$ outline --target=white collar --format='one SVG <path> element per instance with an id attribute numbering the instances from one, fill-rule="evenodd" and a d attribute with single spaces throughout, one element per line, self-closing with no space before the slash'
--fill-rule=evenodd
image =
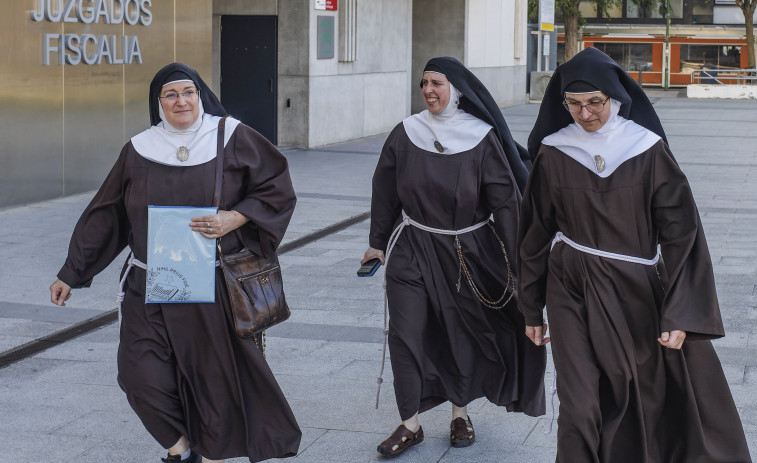
<path id="1" fill-rule="evenodd" d="M 178 132 L 164 121 L 131 138 L 131 142 L 138 154 L 145 158 L 158 163 L 173 166 L 192 166 L 202 164 L 215 158 L 217 154 L 217 130 L 220 117 L 204 113 L 187 131 Z M 224 145 L 225 147 L 240 121 L 228 116 L 226 123 L 224 135 Z M 177 150 L 184 145 L 189 151 L 189 158 L 182 163 L 177 156 Z"/>
<path id="2" fill-rule="evenodd" d="M 541 142 L 545 145 L 552 146 L 569 156 L 600 177 L 605 178 L 609 176 L 624 162 L 644 152 L 660 140 L 660 136 L 628 119 L 618 115 L 621 103 L 615 100 L 611 100 L 611 116 L 607 123 L 595 132 L 588 132 L 575 122 L 548 136 Z"/>
<path id="3" fill-rule="evenodd" d="M 443 149 L 442 154 L 454 154 L 471 149 L 478 145 L 492 128 L 489 124 L 458 108 L 460 93 L 450 82 L 450 100 L 445 108 L 440 114 L 436 115 L 427 110 L 411 116 L 403 120 L 403 126 L 411 142 L 420 149 L 435 153 L 440 153 L 437 147 L 438 143 Z"/>

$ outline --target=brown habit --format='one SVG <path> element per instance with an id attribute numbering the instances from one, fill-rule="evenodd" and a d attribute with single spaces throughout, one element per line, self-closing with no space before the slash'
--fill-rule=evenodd
<path id="1" fill-rule="evenodd" d="M 468 287 L 463 275 L 460 291 L 456 290 L 459 266 L 453 237 L 429 233 L 407 226 L 394 246 L 386 272 L 390 319 L 389 342 L 396 398 L 402 421 L 447 400 L 460 407 L 479 397 L 485 397 L 493 403 L 534 416 L 544 414 L 543 372 L 546 361 L 545 348 L 533 346 L 524 335 L 524 320 L 513 302 L 499 311 L 484 307 Z M 496 136 L 491 130 L 475 148 L 455 154 L 447 155 L 421 150 L 410 141 L 401 122 L 388 136 L 374 175 L 370 241 L 371 247 L 384 251 L 403 210 L 414 220 L 431 227 L 452 230 L 462 229 L 493 217 L 494 225 L 512 261 L 514 256 L 520 196 Z M 459 236 L 465 257 L 476 283 L 491 300 L 501 296 L 507 276 L 502 250 L 490 228 L 486 226 Z"/>
<path id="2" fill-rule="evenodd" d="M 133 408 L 147 429 L 164 448 L 174 445 L 182 435 L 188 437 L 192 449 L 208 458 L 217 459 L 245 456 L 254 461 L 296 454 L 301 434 L 291 410 L 262 354 L 251 339 L 239 339 L 232 328 L 230 308 L 221 270 L 216 271 L 216 304 L 144 304 L 145 271 L 136 267 L 128 274 L 122 312 L 121 335 L 118 353 L 118 380 Z M 215 177 L 216 159 L 199 165 L 183 167 L 163 165 L 139 156 L 129 141 L 97 194 L 82 215 L 74 231 L 67 260 L 57 277 L 74 288 L 86 286 L 128 245 L 139 260 L 146 262 L 147 224 L 147 206 L 211 206 Z M 282 239 L 296 203 L 286 160 L 265 138 L 241 123 L 225 146 L 223 201 L 220 209 L 237 211 L 252 219 L 245 225 L 222 238 L 223 252 L 234 252 L 246 247 L 257 253 L 269 254 L 275 250 Z"/>
<path id="3" fill-rule="evenodd" d="M 724 335 L 715 288 L 712 266 L 703 230 L 688 182 L 665 145 L 661 140 L 646 151 L 626 161 L 605 179 L 600 177 L 557 149 L 543 144 L 536 159 L 523 200 L 519 238 L 520 307 L 530 327 L 542 324 L 542 307 L 547 306 L 560 402 L 557 461 L 561 463 L 593 462 L 614 463 L 742 463 L 751 461 L 740 420 L 719 361 L 709 340 Z M 580 252 L 561 242 L 550 251 L 551 240 L 558 230 L 581 245 L 610 252 L 651 259 L 661 245 L 662 258 L 656 267 L 618 261 Z M 657 344 L 661 331 L 686 330 L 687 337 L 682 350 L 672 350 Z"/>

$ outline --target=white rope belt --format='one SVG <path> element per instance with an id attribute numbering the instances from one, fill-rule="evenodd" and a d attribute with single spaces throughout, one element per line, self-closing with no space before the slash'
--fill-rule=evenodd
<path id="1" fill-rule="evenodd" d="M 121 315 L 122 303 L 125 297 L 124 286 L 127 278 L 132 268 L 135 266 L 146 270 L 146 264 L 137 259 L 132 252 L 129 256 L 127 263 L 127 267 L 120 281 L 119 288 L 116 301 L 118 305 L 119 323 L 121 319 Z"/>
<path id="2" fill-rule="evenodd" d="M 429 227 L 413 220 L 403 210 L 402 213 L 403 220 L 402 221 L 393 232 L 389 239 L 387 250 L 385 254 L 385 261 L 387 264 L 392 250 L 405 226 L 410 225 L 424 231 L 437 234 L 454 236 L 467 233 L 473 231 L 486 225 L 488 221 L 484 221 L 462 229 L 456 230 L 448 230 Z"/>
<path id="3" fill-rule="evenodd" d="M 575 249 L 583 252 L 601 257 L 650 266 L 655 265 L 659 262 L 660 254 L 659 249 L 653 259 L 647 259 L 604 251 L 581 245 L 573 241 L 562 233 L 558 231 L 552 241 L 550 251 L 559 242 L 564 242 Z"/>
<path id="4" fill-rule="evenodd" d="M 127 263 L 127 267 L 120 281 L 119 285 L 119 289 L 116 300 L 118 307 L 119 323 L 121 319 L 121 315 L 122 303 L 125 297 L 124 286 L 127 278 L 132 268 L 136 266 L 142 269 L 146 270 L 146 264 L 141 261 L 135 257 L 133 251 L 129 256 Z M 217 268 L 220 265 L 220 261 L 217 260 L 215 264 Z"/>
<path id="5" fill-rule="evenodd" d="M 484 221 L 462 229 L 456 230 L 452 230 L 440 229 L 427 226 L 413 220 L 402 209 L 402 220 L 390 236 L 387 247 L 384 259 L 385 263 L 385 269 L 388 264 L 391 253 L 396 243 L 404 228 L 409 225 L 424 231 L 437 234 L 455 236 L 473 231 L 487 225 L 488 221 Z M 384 339 L 383 343 L 382 360 L 379 376 L 377 379 L 378 387 L 376 401 L 376 409 L 378 409 L 381 385 L 383 382 L 383 375 L 385 364 L 388 335 L 388 300 L 386 290 L 386 270 L 385 270 L 383 283 L 384 293 L 384 322 L 383 335 Z"/>
<path id="6" fill-rule="evenodd" d="M 604 251 L 578 244 L 566 236 L 561 232 L 558 231 L 551 243 L 550 252 L 558 242 L 564 242 L 576 250 L 601 257 L 649 266 L 657 265 L 660 257 L 659 249 L 653 259 L 647 259 Z M 551 402 L 551 418 L 548 429 L 544 434 L 549 434 L 552 429 L 553 423 L 555 419 L 555 411 L 554 400 L 556 392 L 556 370 L 553 374 L 552 384 L 550 388 Z"/>

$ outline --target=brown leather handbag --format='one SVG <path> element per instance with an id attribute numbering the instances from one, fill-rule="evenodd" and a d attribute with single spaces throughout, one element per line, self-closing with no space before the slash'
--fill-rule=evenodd
<path id="1" fill-rule="evenodd" d="M 261 333 L 266 329 L 289 318 L 290 312 L 284 296 L 282 275 L 276 252 L 267 257 L 259 256 L 246 249 L 236 253 L 224 255 L 221 251 L 220 237 L 217 241 L 218 253 L 227 288 L 232 311 L 235 331 L 241 338 L 249 338 Z M 219 208 L 221 203 L 225 117 L 219 123 L 218 131 L 216 180 L 213 205 Z"/>

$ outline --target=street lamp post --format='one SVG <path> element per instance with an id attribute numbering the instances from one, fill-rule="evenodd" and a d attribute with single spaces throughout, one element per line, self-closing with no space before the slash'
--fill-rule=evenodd
<path id="1" fill-rule="evenodd" d="M 665 0 L 665 16 L 666 24 L 665 47 L 665 56 L 664 79 L 664 89 L 668 90 L 669 86 L 670 68 L 670 4 L 670 0 Z"/>

